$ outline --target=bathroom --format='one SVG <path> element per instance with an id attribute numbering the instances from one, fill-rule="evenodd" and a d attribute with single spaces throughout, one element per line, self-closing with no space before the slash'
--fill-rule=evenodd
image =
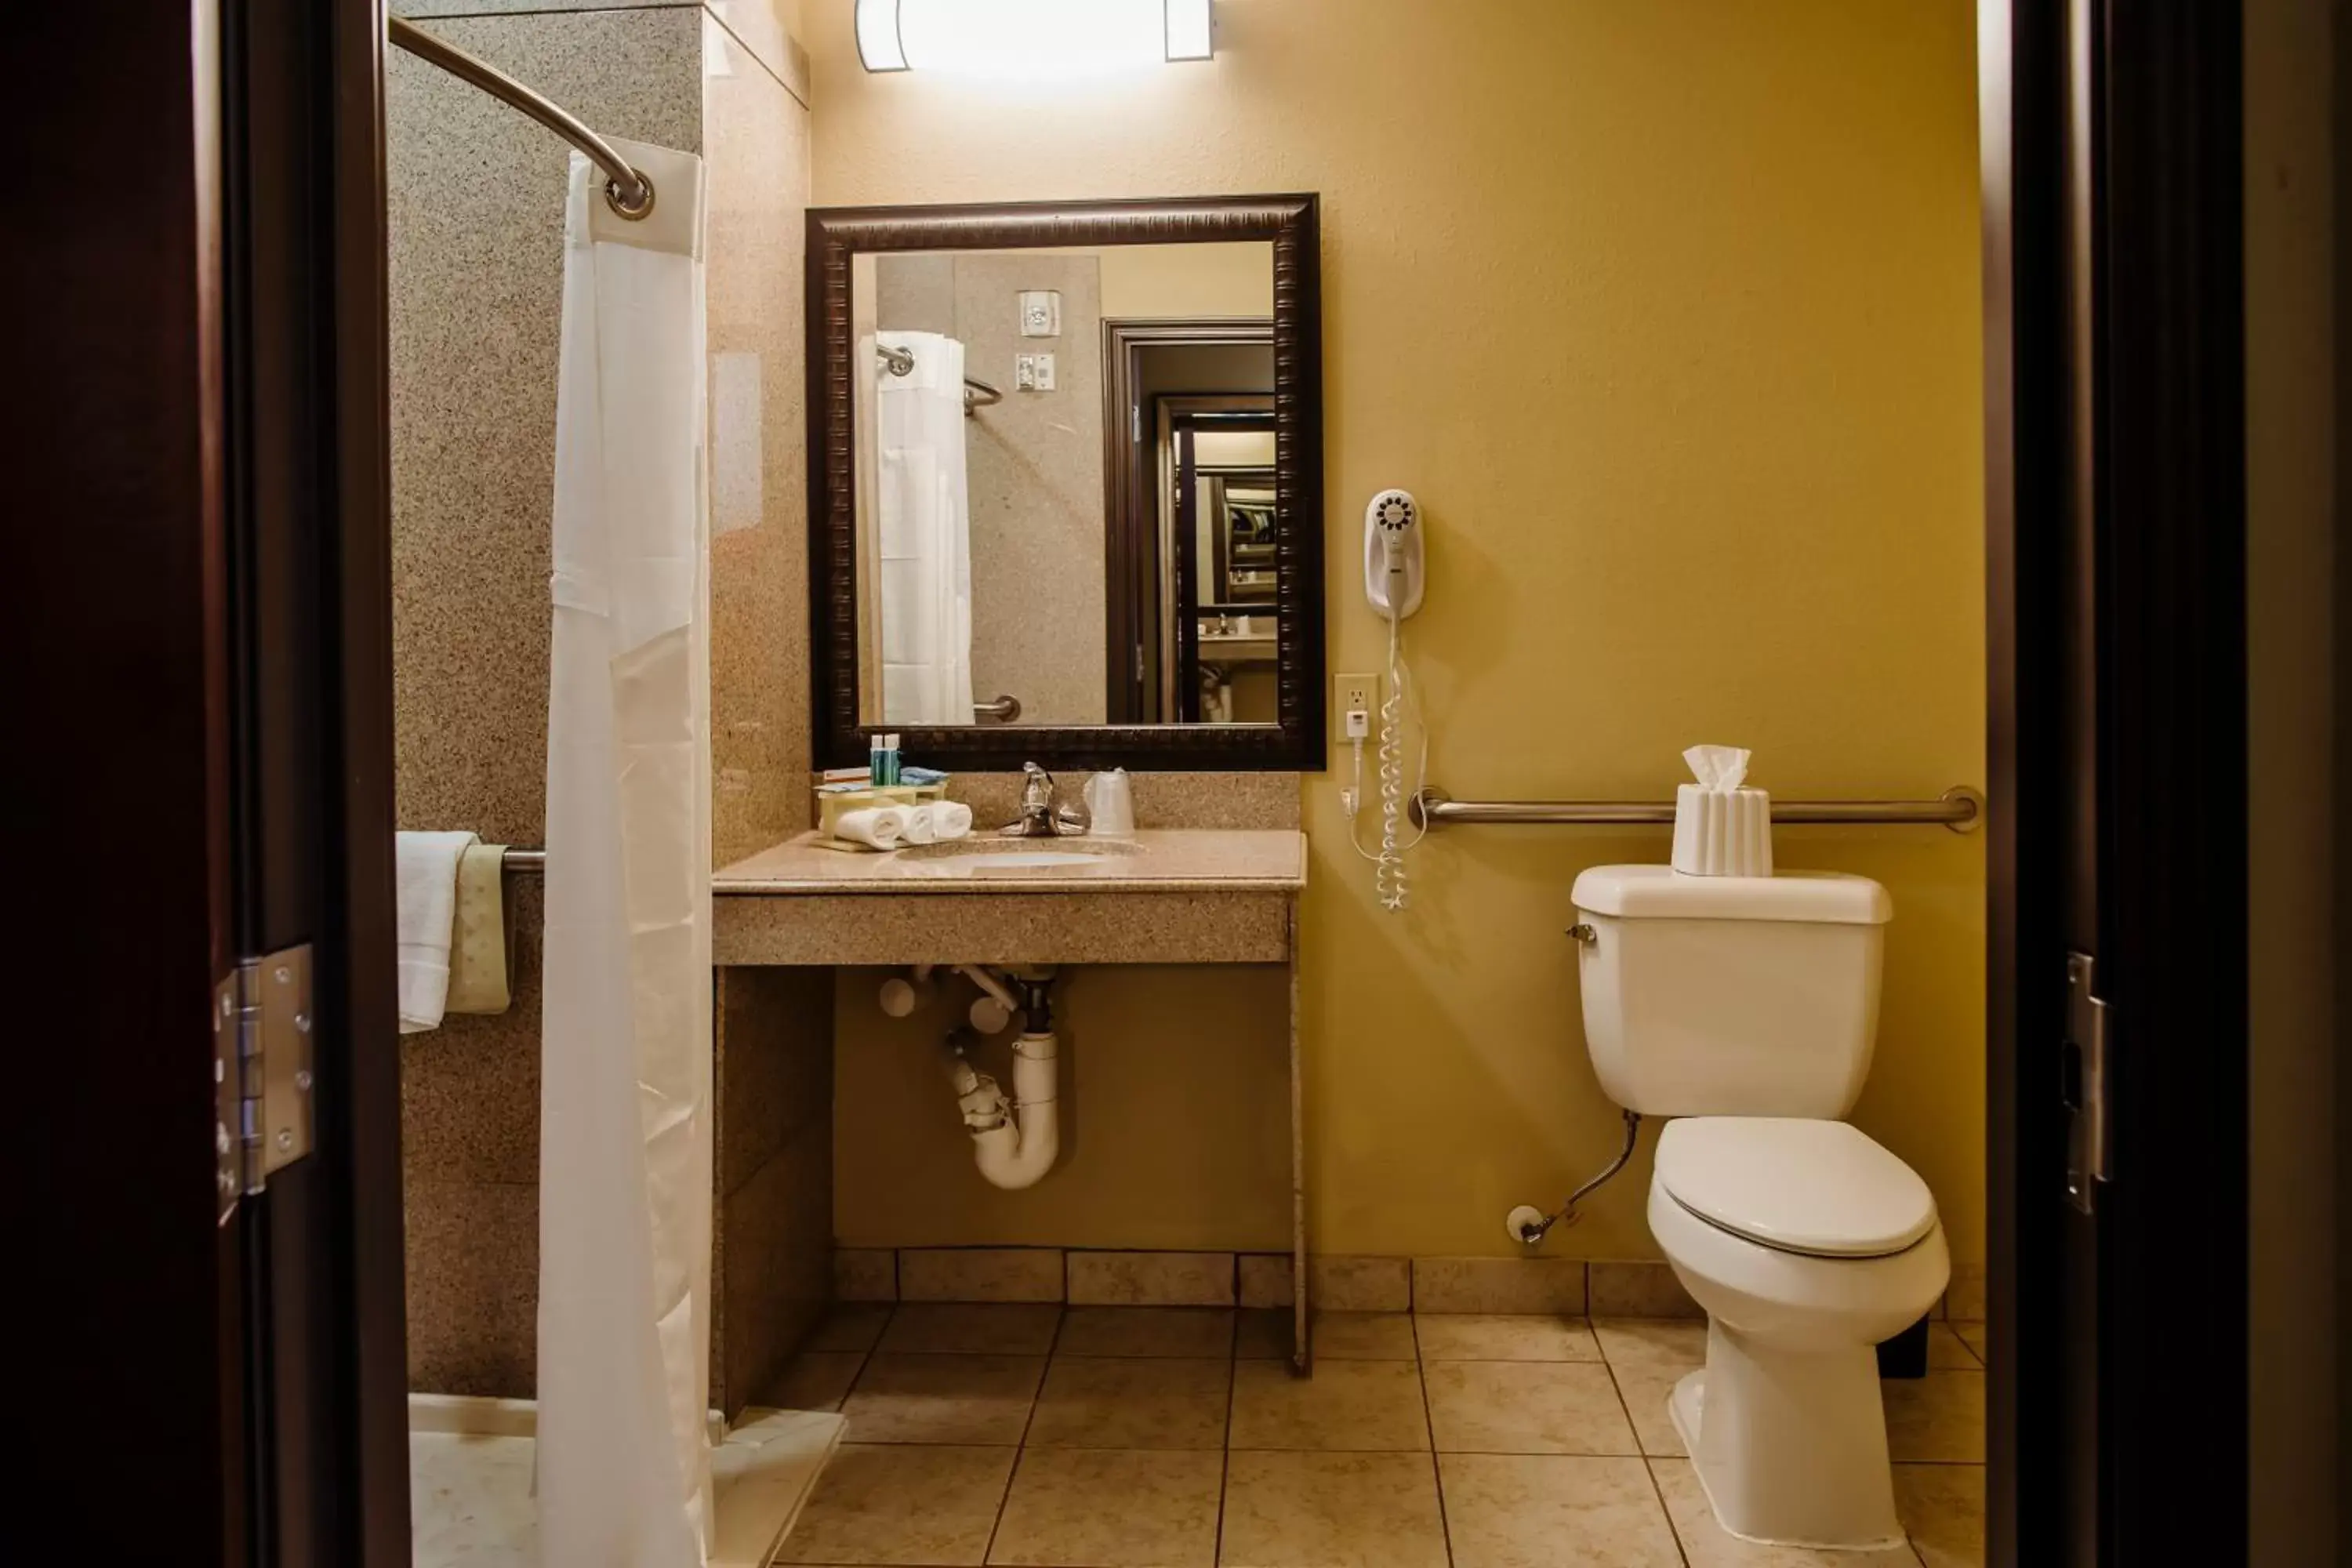
<path id="1" fill-rule="evenodd" d="M 373 972 L 325 936 L 268 943 L 218 1005 L 216 1071 L 299 1070 L 220 1113 L 221 1221 L 280 1226 L 338 1162 L 361 1219 L 348 1287 L 372 1482 L 405 1469 L 402 1558 L 421 1567 L 572 1563 L 1148 1568 L 2033 1563 L 2052 1476 L 2084 1452 L 2055 1408 L 2080 1373 L 2072 1248 L 2106 1236 L 2105 1300 L 2173 1267 L 2182 1304 L 2230 1290 L 2147 1239 L 2101 1099 L 2111 984 L 2134 984 L 2130 928 L 2080 963 L 2045 1065 L 2016 963 L 2063 901 L 2057 686 L 2090 677 L 2059 638 L 2055 564 L 2026 552 L 2029 479 L 2059 486 L 2021 349 L 2063 292 L 2025 270 L 2036 186 L 1999 163 L 2014 81 L 2007 8 L 1962 0 L 1605 5 L 1529 0 L 392 0 L 362 47 L 342 21 L 297 23 L 340 73 L 380 49 L 381 142 L 381 227 L 335 227 L 337 278 L 379 265 L 383 553 L 321 557 L 385 613 L 320 668 L 350 683 L 356 785 L 331 827 L 380 861 L 324 887 L 383 950 Z M 2245 1306 L 2173 1310 L 2207 1346 L 2246 1341 Z M 2185 894 L 2120 850 L 2101 869 L 2168 908 Z M 2244 1184 L 2179 1197 L 2243 1229 Z M 2102 1445 L 2144 1409 L 2107 1369 Z M 251 19 L 212 42 L 266 80 Z M 2168 691 L 2155 657 L 2095 676 Z"/>

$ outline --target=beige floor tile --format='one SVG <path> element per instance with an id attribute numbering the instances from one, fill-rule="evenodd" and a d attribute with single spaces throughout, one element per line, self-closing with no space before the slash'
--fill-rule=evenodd
<path id="1" fill-rule="evenodd" d="M 1224 1444 L 1233 1363 L 1223 1358 L 1076 1357 L 1057 1353 L 1048 1369 L 1025 1439 L 1031 1447 L 1122 1449 L 1221 1449 Z"/>
<path id="2" fill-rule="evenodd" d="M 1687 1453 L 1670 1415 L 1669 1402 L 1675 1384 L 1690 1369 L 1671 1370 L 1639 1364 L 1611 1363 L 1610 1371 L 1636 1436 L 1641 1454 L 1651 1457 L 1681 1457 Z"/>
<path id="3" fill-rule="evenodd" d="M 1985 1375 L 1982 1372 L 1933 1371 L 1921 1379 L 1885 1379 L 1882 1384 L 1891 1455 L 1895 1461 L 1981 1463 L 1985 1457 Z"/>
<path id="4" fill-rule="evenodd" d="M 845 1444 L 835 1452 L 782 1548 L 778 1561 L 791 1563 L 962 1565 L 982 1563 L 1018 1453 L 1013 1447 L 882 1447 Z"/>
<path id="5" fill-rule="evenodd" d="M 1598 1363 L 1439 1362 L 1423 1368 L 1434 1444 L 1441 1452 L 1529 1454 L 1637 1455 L 1636 1440 L 1607 1367 Z"/>
<path id="6" fill-rule="evenodd" d="M 836 1304 L 811 1333 L 802 1348 L 805 1351 L 829 1352 L 863 1352 L 873 1348 L 892 1315 L 892 1306 L 880 1303 Z"/>
<path id="7" fill-rule="evenodd" d="M 1045 1354 L 1052 1346 L 1062 1309 L 1053 1304 L 989 1304 L 919 1303 L 902 1305 L 895 1310 L 877 1347 L 886 1352 L 925 1353 Z"/>
<path id="8" fill-rule="evenodd" d="M 1980 1364 L 1990 1367 L 1990 1359 L 1987 1324 L 1980 1321 L 1957 1321 L 1948 1324 L 1952 1331 L 1977 1357 Z"/>
<path id="9" fill-rule="evenodd" d="M 1314 1313 L 1312 1344 L 1318 1360 L 1415 1360 L 1414 1318 L 1407 1313 L 1322 1311 Z"/>
<path id="10" fill-rule="evenodd" d="M 1215 1452 L 1064 1450 L 1031 1449 L 1024 1451 L 987 1559 L 991 1564 L 1036 1565 L 1040 1568 L 1210 1568 L 1215 1562 L 1223 1456 Z"/>
<path id="11" fill-rule="evenodd" d="M 863 1444 L 1017 1445 L 1022 1440 L 1046 1359 L 1037 1356 L 935 1354 L 896 1354 L 879 1351 L 872 1356 L 842 1406 L 851 1440 Z"/>
<path id="12" fill-rule="evenodd" d="M 1705 1321 L 1649 1318 L 1612 1319 L 1595 1317 L 1591 1323 L 1603 1357 L 1616 1366 L 1635 1366 L 1662 1371 L 1685 1371 L 1705 1365 L 1707 1330 Z"/>
<path id="13" fill-rule="evenodd" d="M 1930 1370 L 1981 1370 L 1983 1363 L 1953 1324 L 1942 1320 L 1929 1322 L 1927 1335 L 1927 1364 Z"/>
<path id="14" fill-rule="evenodd" d="M 1894 1471 L 1898 1510 L 1917 1553 L 1927 1568 L 1980 1568 L 1985 1560 L 1984 1522 L 1986 1470 L 1979 1465 L 1896 1464 Z"/>
<path id="15" fill-rule="evenodd" d="M 814 1411 L 837 1411 L 866 1358 L 862 1352 L 804 1352 L 789 1362 L 782 1376 L 757 1395 L 752 1403 L 779 1409 Z"/>
<path id="16" fill-rule="evenodd" d="M 1309 1257 L 1308 1299 L 1312 1304 L 1336 1310 L 1362 1311 L 1409 1311 L 1412 1301 L 1410 1258 L 1364 1256 L 1322 1255 Z"/>
<path id="17" fill-rule="evenodd" d="M 1600 1349 L 1590 1326 L 1582 1318 L 1549 1315 L 1415 1315 L 1414 1322 L 1421 1356 L 1429 1361 L 1594 1361 L 1601 1359 Z"/>
<path id="18" fill-rule="evenodd" d="M 1446 1568 L 1448 1557 L 1432 1459 L 1426 1454 L 1235 1452 L 1230 1455 L 1224 1495 L 1221 1562 L 1223 1568 Z"/>
<path id="19" fill-rule="evenodd" d="M 1079 1307 L 1066 1310 L 1055 1347 L 1056 1353 L 1095 1356 L 1185 1357 L 1230 1355 L 1234 1344 L 1235 1313 L 1222 1309 L 1133 1307 Z"/>
<path id="20" fill-rule="evenodd" d="M 1650 1464 L 1690 1568 L 1912 1568 L 1916 1560 L 1907 1549 L 1900 1547 L 1880 1552 L 1849 1552 L 1770 1546 L 1745 1541 L 1723 1530 L 1715 1519 L 1695 1469 L 1687 1459 L 1653 1459 Z"/>
<path id="21" fill-rule="evenodd" d="M 1234 1353 L 1237 1358 L 1248 1360 L 1286 1360 L 1292 1355 L 1294 1314 L 1290 1309 L 1273 1310 L 1243 1310 L 1238 1315 Z"/>
<path id="22" fill-rule="evenodd" d="M 1294 1284 L 1293 1259 L 1288 1254 L 1244 1254 L 1237 1256 L 1239 1305 L 1244 1308 L 1287 1308 L 1292 1302 Z"/>
<path id="23" fill-rule="evenodd" d="M 1426 1451 L 1431 1442 L 1423 1407 L 1420 1368 L 1414 1362 L 1318 1362 L 1312 1377 L 1295 1377 L 1286 1363 L 1271 1361 L 1236 1362 L 1229 1444 L 1236 1449 L 1297 1449 L 1365 1451 Z"/>
<path id="24" fill-rule="evenodd" d="M 1597 1568 L 1683 1568 L 1673 1531 L 1645 1465 L 1637 1458 L 1444 1454 L 1438 1460 L 1454 1568 L 1547 1568 L 1564 1562 Z"/>
<path id="25" fill-rule="evenodd" d="M 1235 1260 L 1232 1253 L 1080 1251 L 1068 1254 L 1068 1300 L 1074 1305 L 1233 1307 L 1236 1301 Z"/>

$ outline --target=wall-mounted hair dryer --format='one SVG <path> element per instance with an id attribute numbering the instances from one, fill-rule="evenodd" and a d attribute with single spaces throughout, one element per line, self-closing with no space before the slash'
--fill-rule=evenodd
<path id="1" fill-rule="evenodd" d="M 1412 493 L 1393 487 L 1376 493 L 1368 505 L 1365 515 L 1365 589 L 1371 608 L 1392 620 L 1412 616 L 1422 603 L 1424 569 L 1420 510 Z"/>

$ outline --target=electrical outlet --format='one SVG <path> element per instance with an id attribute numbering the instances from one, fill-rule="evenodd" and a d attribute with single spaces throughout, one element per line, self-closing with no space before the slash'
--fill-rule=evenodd
<path id="1" fill-rule="evenodd" d="M 1369 737 L 1372 715 L 1380 700 L 1380 677 L 1375 674 L 1340 674 L 1334 677 L 1334 703 L 1340 738 L 1351 741 Z"/>

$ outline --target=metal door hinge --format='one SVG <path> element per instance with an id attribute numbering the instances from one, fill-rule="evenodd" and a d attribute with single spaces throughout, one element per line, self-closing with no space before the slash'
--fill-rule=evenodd
<path id="1" fill-rule="evenodd" d="M 2108 1006 L 2095 992 L 2095 960 L 2087 954 L 2069 952 L 2067 961 L 2069 984 L 2066 1031 L 2062 1046 L 2063 1094 L 2070 1117 L 2067 1142 L 2066 1194 L 2069 1204 L 2085 1215 L 2095 1213 L 2096 1186 L 2110 1180 Z"/>
<path id="2" fill-rule="evenodd" d="M 226 1222 L 241 1196 L 262 1192 L 270 1174 L 311 1152 L 314 1138 L 311 963 L 310 948 L 306 943 L 244 961 L 215 987 L 213 1013 L 217 1217 Z"/>

